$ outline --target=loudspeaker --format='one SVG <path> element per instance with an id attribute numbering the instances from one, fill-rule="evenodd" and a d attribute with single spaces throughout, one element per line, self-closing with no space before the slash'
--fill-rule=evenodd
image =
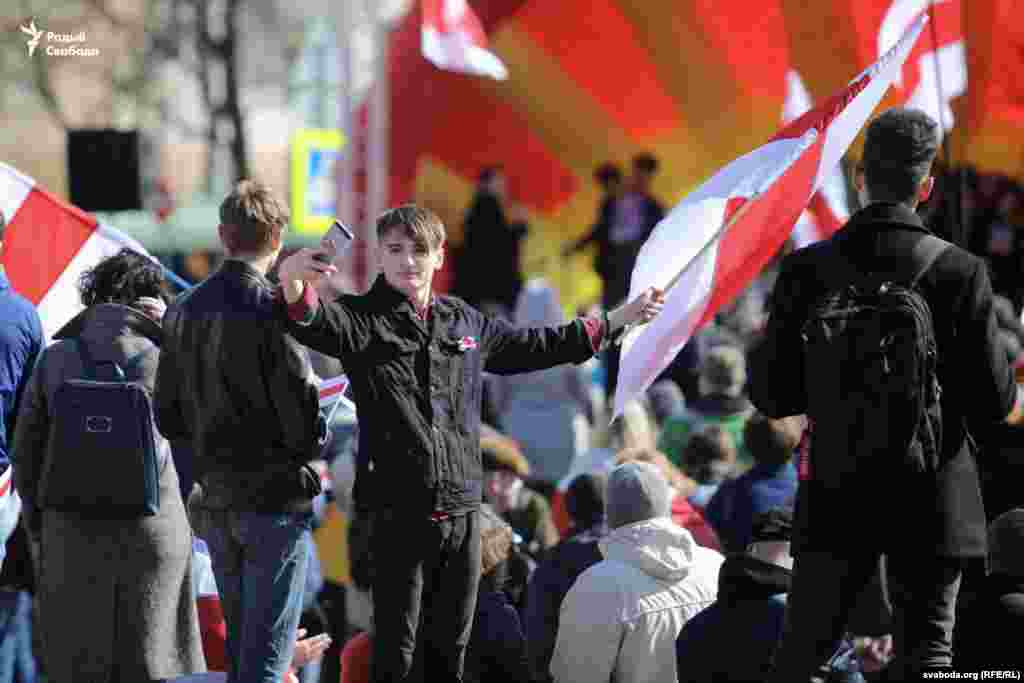
<path id="1" fill-rule="evenodd" d="M 85 129 L 68 131 L 67 153 L 70 199 L 73 204 L 86 211 L 142 210 L 139 151 L 139 136 L 137 131 L 121 131 L 110 129 Z"/>

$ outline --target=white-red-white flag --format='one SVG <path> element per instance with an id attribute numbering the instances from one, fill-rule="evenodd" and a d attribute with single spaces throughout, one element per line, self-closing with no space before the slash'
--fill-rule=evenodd
<path id="1" fill-rule="evenodd" d="M 83 308 L 77 286 L 81 274 L 102 260 L 126 247 L 152 258 L 137 241 L 115 229 L 99 223 L 95 217 L 59 199 L 36 184 L 34 180 L 0 161 L 0 208 L 7 220 L 2 261 L 13 288 L 36 305 L 47 341 Z"/>
<path id="2" fill-rule="evenodd" d="M 488 40 L 482 24 L 465 0 L 422 0 L 421 50 L 424 57 L 440 69 L 504 80 L 508 75 L 507 69 L 499 58 L 488 49 Z"/>
<path id="3" fill-rule="evenodd" d="M 692 334 L 752 281 L 784 243 L 801 212 L 846 151 L 898 74 L 928 19 L 921 15 L 891 50 L 836 95 L 783 128 L 768 143 L 727 165 L 683 200 L 657 226 L 641 250 L 631 278 L 630 301 L 651 286 L 669 288 L 663 312 L 649 324 L 634 331 L 624 340 L 613 414 L 618 417 L 627 402 L 640 396 L 675 356 Z"/>

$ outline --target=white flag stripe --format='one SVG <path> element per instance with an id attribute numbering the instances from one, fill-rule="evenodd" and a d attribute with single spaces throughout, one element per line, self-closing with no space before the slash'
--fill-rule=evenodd
<path id="1" fill-rule="evenodd" d="M 965 47 L 963 41 L 958 42 L 940 47 L 938 51 L 923 55 L 919 60 L 920 80 L 904 106 L 922 110 L 937 122 L 945 126 L 944 134 L 948 133 L 955 123 L 955 115 L 948 101 L 965 93 L 967 89 L 968 78 Z M 945 96 L 946 101 L 940 100 L 940 93 Z M 941 73 L 942 89 L 938 86 Z"/>
<path id="2" fill-rule="evenodd" d="M 491 52 L 473 44 L 468 35 L 461 32 L 442 34 L 433 28 L 423 27 L 421 35 L 421 50 L 424 56 L 439 68 L 464 72 L 493 78 L 501 81 L 508 77 L 508 71 L 502 62 Z"/>

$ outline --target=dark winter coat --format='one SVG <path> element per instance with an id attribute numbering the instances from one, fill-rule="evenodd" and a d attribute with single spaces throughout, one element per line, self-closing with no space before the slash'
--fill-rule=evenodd
<path id="1" fill-rule="evenodd" d="M 23 500 L 24 523 L 41 536 L 41 574 L 38 581 L 45 666 L 48 680 L 92 683 L 157 681 L 205 670 L 191 575 L 192 535 L 180 494 L 175 466 L 166 442 L 159 438 L 159 512 L 154 516 L 125 520 L 84 519 L 76 515 L 38 507 L 40 479 L 47 458 L 60 455 L 48 452 L 53 397 L 65 379 L 83 376 L 83 364 L 77 351 L 65 338 L 74 337 L 87 344 L 96 361 L 112 360 L 120 364 L 162 343 L 161 327 L 136 310 L 116 304 L 100 304 L 85 310 L 55 335 L 56 343 L 44 351 L 25 392 L 17 424 L 14 476 Z M 152 392 L 160 354 L 151 351 L 128 377 L 139 381 Z M 104 467 L 103 453 L 74 453 L 73 457 L 94 458 L 98 468 Z"/>
<path id="2" fill-rule="evenodd" d="M 345 295 L 334 301 L 300 300 L 301 305 L 289 307 L 296 319 L 288 328 L 298 341 L 317 351 L 339 358 L 348 372 L 355 401 L 360 408 L 359 453 L 354 496 L 357 507 L 425 516 L 435 513 L 459 514 L 476 508 L 482 500 L 482 465 L 480 451 L 480 423 L 483 370 L 502 375 L 539 370 L 565 363 L 581 363 L 595 354 L 594 343 L 582 318 L 554 328 L 515 328 L 501 319 L 489 318 L 456 297 L 438 296 L 431 302 L 426 320 L 419 317 L 409 299 L 380 277 L 366 295 Z"/>
<path id="3" fill-rule="evenodd" d="M 830 456 L 811 447 L 809 480 L 801 482 L 796 504 L 795 553 L 803 549 L 834 551 L 863 547 L 867 550 L 912 550 L 933 556 L 980 557 L 986 554 L 986 521 L 969 429 L 1004 419 L 1011 412 L 1016 392 L 1015 381 L 999 339 L 989 275 L 982 260 L 952 245 L 930 267 L 917 286 L 931 308 L 938 345 L 943 441 L 938 473 L 905 480 L 875 469 L 850 477 L 841 491 L 824 490 L 814 478 L 814 460 Z M 787 255 L 771 299 L 771 314 L 763 342 L 750 354 L 750 398 L 761 411 L 774 418 L 807 413 L 801 329 L 811 307 L 825 292 L 848 284 L 838 279 L 852 266 L 860 271 L 891 273 L 908 281 L 914 273 L 913 246 L 928 232 L 915 212 L 900 204 L 874 203 L 857 213 L 832 238 Z"/>

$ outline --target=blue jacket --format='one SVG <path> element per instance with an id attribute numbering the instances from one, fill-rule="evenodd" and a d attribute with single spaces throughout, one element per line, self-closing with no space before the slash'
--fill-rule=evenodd
<path id="1" fill-rule="evenodd" d="M 716 601 L 685 624 L 676 642 L 678 683 L 759 683 L 765 679 L 773 652 L 782 634 L 787 594 L 792 580 L 791 571 L 746 555 L 731 555 L 720 568 L 718 596 Z M 829 663 L 829 681 L 848 683 L 864 683 L 858 662 L 852 655 L 850 642 L 844 641 Z"/>
<path id="2" fill-rule="evenodd" d="M 14 291 L 1 266 L 0 268 L 0 417 L 3 421 L 4 429 L 0 431 L 0 471 L 5 470 L 10 461 L 10 440 L 14 432 L 14 425 L 21 396 L 36 358 L 43 349 L 44 337 L 41 322 L 35 307 L 26 299 Z"/>
<path id="3" fill-rule="evenodd" d="M 502 590 L 482 585 L 478 595 L 476 610 L 471 636 L 466 652 L 465 683 L 531 683 L 527 663 L 525 638 L 517 611 Z"/>
<path id="4" fill-rule="evenodd" d="M 755 515 L 786 505 L 796 494 L 798 483 L 796 468 L 791 460 L 783 465 L 757 464 L 738 478 L 723 482 L 704 510 L 706 518 L 718 534 L 726 553 L 744 553 L 749 544 Z"/>
<path id="5" fill-rule="evenodd" d="M 534 680 L 540 683 L 551 680 L 549 668 L 556 641 L 562 602 L 576 580 L 582 573 L 603 559 L 597 543 L 606 532 L 603 522 L 562 541 L 550 551 L 534 572 L 530 580 L 524 618 L 527 641 L 527 651 Z"/>

